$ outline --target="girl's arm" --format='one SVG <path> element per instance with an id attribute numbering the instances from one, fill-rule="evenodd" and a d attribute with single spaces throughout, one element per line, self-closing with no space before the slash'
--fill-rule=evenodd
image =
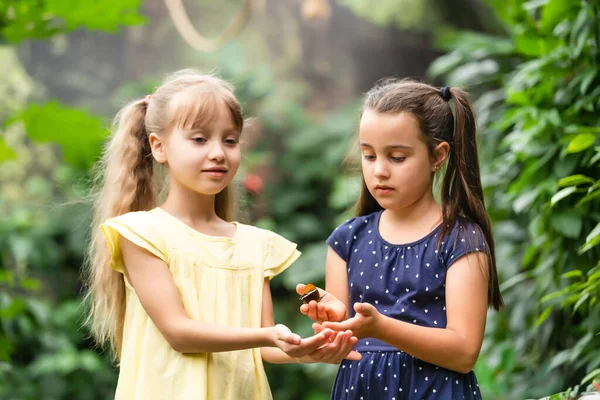
<path id="1" fill-rule="evenodd" d="M 175 351 L 186 353 L 221 352 L 238 350 L 259 347 L 280 345 L 282 340 L 292 345 L 301 343 L 300 337 L 280 327 L 256 328 L 235 328 L 213 325 L 191 319 L 187 316 L 179 293 L 165 262 L 121 236 L 120 242 L 127 278 L 135 290 L 141 304 L 150 318 L 167 341 Z"/>
<path id="2" fill-rule="evenodd" d="M 449 268 L 446 279 L 446 302 L 447 324 L 445 329 L 418 326 L 381 315 L 372 305 L 363 303 L 356 304 L 357 316 L 341 323 L 323 323 L 325 327 L 337 330 L 351 329 L 358 338 L 373 337 L 381 340 L 421 360 L 462 373 L 469 373 L 477 360 L 482 343 L 486 323 L 487 305 L 487 289 L 488 263 L 486 255 L 478 251 L 462 257 Z"/>

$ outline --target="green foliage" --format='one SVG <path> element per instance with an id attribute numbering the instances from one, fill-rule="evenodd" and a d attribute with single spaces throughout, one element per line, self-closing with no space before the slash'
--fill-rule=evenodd
<path id="1" fill-rule="evenodd" d="M 132 25 L 144 22 L 143 18 L 137 13 L 141 0 L 78 0 L 76 7 L 71 0 L 9 0 L 0 3 L 0 40 L 11 43 L 17 43 L 23 40 L 48 38 L 59 33 L 67 33 L 79 28 L 112 32 L 124 25 Z M 67 162 L 83 169 L 88 168 L 95 160 L 99 152 L 99 145 L 105 137 L 104 121 L 98 117 L 81 110 L 62 105 L 56 101 L 50 101 L 43 105 L 32 104 L 17 110 L 9 101 L 0 105 L 0 117 L 9 112 L 11 116 L 5 123 L 4 129 L 17 122 L 23 123 L 30 138 L 35 141 L 42 142 L 52 141 L 60 146 Z M 32 87 L 14 54 L 6 48 L 0 48 L 0 56 L 7 59 L 6 73 L 12 78 L 22 83 L 23 87 L 10 87 L 6 90 L 7 85 L 0 86 L 4 98 L 14 100 L 23 98 L 23 89 L 31 91 Z M 0 140 L 0 162 L 14 157 L 15 153 L 4 141 Z"/>
<path id="2" fill-rule="evenodd" d="M 13 159 L 17 156 L 16 155 L 15 151 L 7 145 L 5 141 L 1 138 L 0 139 L 0 162 L 7 160 Z"/>
<path id="3" fill-rule="evenodd" d="M 40 97 L 40 85 L 29 78 L 12 48 L 0 47 L 4 80 L 0 87 L 0 119 L 2 123 L 0 145 L 0 289 L 0 399 L 104 399 L 113 396 L 117 376 L 105 356 L 92 350 L 82 325 L 78 277 L 84 254 L 89 223 L 89 208 L 81 204 L 62 205 L 86 193 L 85 172 L 98 157 L 101 142 L 106 137 L 105 120 L 81 110 L 64 106 L 56 101 L 34 104 Z M 21 0 L 1 2 L 0 7 L 0 40 L 13 43 L 28 39 L 39 39 L 80 28 L 113 31 L 119 26 L 144 21 L 135 13 L 140 0 L 105 1 L 79 1 L 77 6 L 66 0 Z"/>
<path id="4" fill-rule="evenodd" d="M 4 163 L 0 172 L 1 191 L 4 195 L 0 199 L 0 329 L 0 399 L 65 399 L 70 398 L 103 399 L 111 396 L 115 386 L 115 375 L 104 356 L 93 351 L 84 330 L 80 329 L 82 322 L 82 310 L 78 296 L 79 286 L 77 279 L 82 261 L 89 221 L 89 209 L 82 204 L 61 205 L 77 197 L 83 190 L 82 186 L 72 182 L 80 176 L 75 169 L 64 165 L 50 144 L 30 144 L 23 131 L 14 128 L 4 133 L 18 157 Z"/>
<path id="5" fill-rule="evenodd" d="M 489 378 L 480 382 L 490 398 L 512 398 L 539 397 L 565 387 L 579 384 L 584 376 L 600 367 L 600 283 L 599 172 L 600 148 L 600 80 L 598 63 L 600 59 L 600 22 L 597 5 L 593 2 L 569 0 L 531 1 L 513 0 L 509 2 L 495 2 L 496 11 L 506 28 L 506 37 L 497 38 L 470 32 L 455 34 L 441 41 L 440 45 L 453 51 L 434 62 L 430 71 L 435 77 L 444 76 L 449 85 L 466 85 L 479 96 L 476 105 L 480 123 L 482 159 L 492 161 L 483 165 L 489 212 L 494 220 L 503 293 L 507 304 L 506 309 L 490 318 L 482 360 L 477 369 Z"/>
<path id="6" fill-rule="evenodd" d="M 106 122 L 99 117 L 91 115 L 84 111 L 62 105 L 54 100 L 42 105 L 32 104 L 7 121 L 7 126 L 17 122 L 22 122 L 30 139 L 39 143 L 46 143 L 51 142 L 60 146 L 65 162 L 83 169 L 89 168 L 99 156 L 101 145 L 106 138 L 108 133 L 104 126 Z"/>
<path id="7" fill-rule="evenodd" d="M 137 12 L 141 0 L 78 0 L 75 6 L 71 0 L 4 0 L 0 5 L 0 38 L 13 43 L 17 43 L 27 39 L 43 39 L 62 32 L 70 32 L 80 28 L 95 30 L 114 32 L 121 26 L 138 24 L 145 21 Z"/>

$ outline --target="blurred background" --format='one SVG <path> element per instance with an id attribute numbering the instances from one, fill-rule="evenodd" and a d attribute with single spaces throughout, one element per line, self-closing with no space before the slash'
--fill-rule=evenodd
<path id="1" fill-rule="evenodd" d="M 112 399 L 117 373 L 102 350 L 94 348 L 82 324 L 80 270 L 89 233 L 90 205 L 85 199 L 89 189 L 90 168 L 97 160 L 114 114 L 128 100 L 145 96 L 171 71 L 191 67 L 218 74 L 233 83 L 252 124 L 245 134 L 244 162 L 238 178 L 243 200 L 243 221 L 273 230 L 298 243 L 304 255 L 294 266 L 272 282 L 277 320 L 303 335 L 311 334 L 310 322 L 298 312 L 299 303 L 293 287 L 299 282 L 324 283 L 325 238 L 348 213 L 359 188 L 360 176 L 341 167 L 357 126 L 361 95 L 379 79 L 390 76 L 419 78 L 440 85 L 460 85 L 471 91 L 478 116 L 483 179 L 497 243 L 498 264 L 506 308 L 489 316 L 484 345 L 475 370 L 485 399 L 574 398 L 600 376 L 600 139 L 600 6 L 597 0 L 101 0 L 0 0 L 0 399 Z M 327 400 L 337 367 L 328 365 L 266 366 L 275 400 Z"/>

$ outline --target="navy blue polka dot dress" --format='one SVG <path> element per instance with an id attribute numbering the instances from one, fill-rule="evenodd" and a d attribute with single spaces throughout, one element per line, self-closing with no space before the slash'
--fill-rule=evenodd
<path id="1" fill-rule="evenodd" d="M 458 222 L 451 233 L 438 248 L 438 236 L 441 230 L 439 226 L 420 240 L 407 244 L 397 245 L 386 242 L 379 234 L 378 227 L 382 210 L 369 215 L 350 219 L 338 227 L 326 241 L 347 264 L 350 304 L 366 302 L 375 306 L 381 314 L 406 322 L 433 328 L 446 328 L 445 289 L 446 270 L 458 259 L 469 252 L 485 251 L 485 240 L 478 226 L 463 220 Z M 474 373 L 463 374 L 445 369 L 417 359 L 381 341 L 370 338 L 360 339 L 354 348 L 363 355 L 360 361 L 344 360 L 337 374 L 331 396 L 333 400 L 352 399 L 401 400 L 428 399 L 460 400 L 482 399 Z M 351 317 L 356 313 L 351 308 Z"/>

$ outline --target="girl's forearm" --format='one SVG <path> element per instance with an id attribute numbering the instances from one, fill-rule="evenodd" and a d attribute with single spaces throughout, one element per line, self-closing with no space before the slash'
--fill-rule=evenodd
<path id="1" fill-rule="evenodd" d="M 300 359 L 291 357 L 284 352 L 280 348 L 264 347 L 260 349 L 262 358 L 264 361 L 273 364 L 280 364 L 299 363 L 303 361 Z"/>
<path id="2" fill-rule="evenodd" d="M 273 346 L 273 328 L 238 328 L 226 327 L 209 324 L 187 318 L 173 323 L 171 328 L 165 337 L 174 350 L 183 353 L 196 353 L 233 351 L 259 347 L 264 347 Z"/>
<path id="3" fill-rule="evenodd" d="M 472 343 L 455 331 L 447 329 L 424 327 L 396 320 L 382 315 L 375 331 L 375 338 L 383 341 L 419 359 L 429 363 L 462 373 L 467 373 L 472 370 L 479 354 L 481 344 Z"/>

